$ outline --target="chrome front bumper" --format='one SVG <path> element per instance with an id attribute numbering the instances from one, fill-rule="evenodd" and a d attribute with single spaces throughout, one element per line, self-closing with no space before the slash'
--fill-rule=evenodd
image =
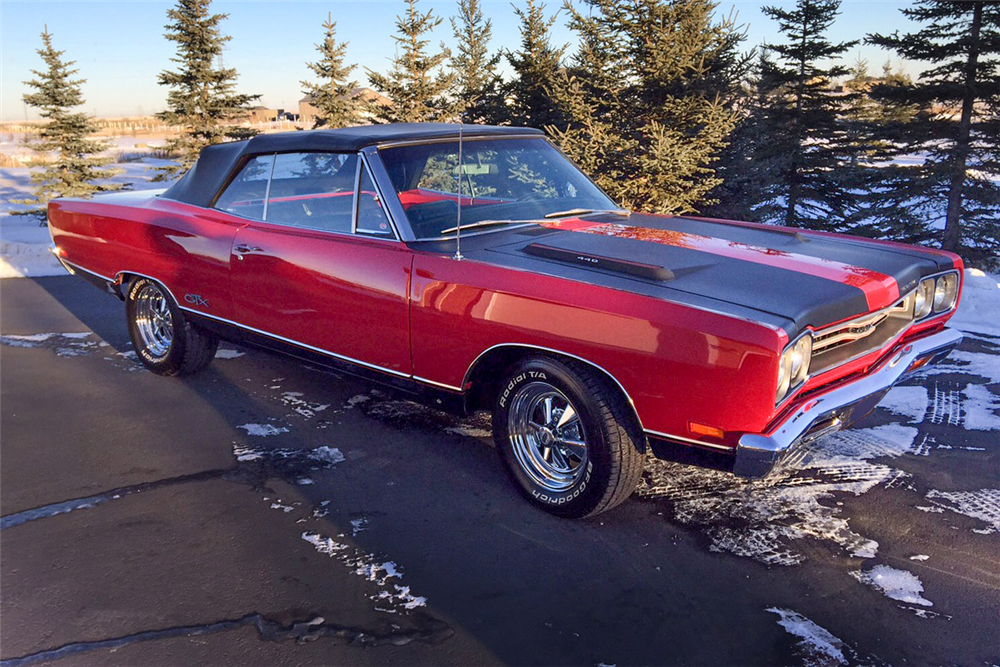
<path id="1" fill-rule="evenodd" d="M 745 434 L 739 439 L 733 473 L 741 477 L 758 478 L 765 476 L 794 447 L 847 427 L 871 412 L 891 388 L 906 376 L 916 362 L 935 363 L 945 358 L 962 340 L 962 334 L 952 329 L 945 329 L 939 333 L 908 343 L 866 376 L 836 388 L 807 401 L 766 434 Z"/>

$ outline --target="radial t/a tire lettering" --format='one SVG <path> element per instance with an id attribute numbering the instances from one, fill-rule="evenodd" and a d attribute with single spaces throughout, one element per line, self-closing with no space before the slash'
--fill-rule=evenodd
<path id="1" fill-rule="evenodd" d="M 493 412 L 493 429 L 496 445 L 506 469 L 520 491 L 531 503 L 556 515 L 572 518 L 592 516 L 615 507 L 631 495 L 642 475 L 644 440 L 625 397 L 604 377 L 583 363 L 544 356 L 523 359 L 508 369 L 494 399 Z"/>
<path id="2" fill-rule="evenodd" d="M 145 278 L 138 278 L 130 284 L 126 293 L 126 313 L 129 332 L 138 360 L 150 371 L 165 376 L 192 374 L 206 367 L 214 357 L 218 346 L 217 337 L 200 329 L 191 323 L 174 301 L 168 290 L 155 281 Z"/>

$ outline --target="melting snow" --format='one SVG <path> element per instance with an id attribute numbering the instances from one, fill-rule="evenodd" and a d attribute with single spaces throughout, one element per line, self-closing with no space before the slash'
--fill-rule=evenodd
<path id="1" fill-rule="evenodd" d="M 906 603 L 919 605 L 927 607 L 933 606 L 932 602 L 922 597 L 923 585 L 919 578 L 909 572 L 884 565 L 877 565 L 867 572 L 859 571 L 851 572 L 851 575 L 863 583 L 879 590 L 888 598 Z"/>
<path id="2" fill-rule="evenodd" d="M 402 577 L 399 567 L 394 561 L 381 561 L 372 554 L 366 553 L 314 532 L 303 532 L 301 538 L 311 544 L 321 553 L 337 559 L 359 576 L 375 584 L 380 590 L 369 598 L 390 605 L 390 608 L 380 608 L 389 613 L 397 613 L 399 608 L 410 610 L 426 605 L 426 598 L 413 595 L 409 586 L 403 586 L 397 583 Z"/>
<path id="3" fill-rule="evenodd" d="M 304 394 L 300 392 L 284 392 L 281 396 L 281 400 L 284 405 L 293 409 L 293 411 L 308 419 L 314 417 L 316 412 L 323 411 L 330 407 L 329 404 L 324 404 L 312 403 L 302 398 Z"/>
<path id="4" fill-rule="evenodd" d="M 977 491 L 964 491 L 946 492 L 934 490 L 929 491 L 926 496 L 936 507 L 925 511 L 943 512 L 945 509 L 977 519 L 989 524 L 989 528 L 974 531 L 983 534 L 994 532 L 1000 532 L 1000 489 L 982 489 Z M 939 502 L 935 499 L 940 499 L 945 502 Z"/>
<path id="5" fill-rule="evenodd" d="M 273 436 L 289 432 L 289 429 L 285 427 L 276 427 L 271 424 L 262 424 L 249 423 L 240 425 L 236 428 L 245 429 L 250 436 L 263 437 Z"/>
<path id="6" fill-rule="evenodd" d="M 807 667 L 824 667 L 835 664 L 849 664 L 844 654 L 845 647 L 843 642 L 828 631 L 804 616 L 791 610 L 779 608 L 769 608 L 765 610 L 780 616 L 778 624 L 791 634 L 799 638 L 797 645 L 798 651 L 803 659 L 803 664 Z"/>
<path id="7" fill-rule="evenodd" d="M 830 500 L 837 491 L 861 494 L 880 484 L 890 483 L 904 475 L 890 466 L 869 460 L 913 453 L 917 429 L 895 424 L 865 429 L 844 431 L 801 448 L 787 464 L 763 480 L 749 481 L 735 477 L 729 473 L 657 460 L 649 461 L 639 495 L 648 498 L 662 498 L 671 501 L 674 519 L 682 523 L 701 527 L 710 539 L 710 549 L 748 557 L 773 565 L 794 565 L 805 561 L 805 555 L 793 545 L 798 540 L 815 539 L 831 542 L 853 556 L 869 558 L 876 556 L 879 543 L 853 532 L 839 507 L 821 503 Z"/>
<path id="8" fill-rule="evenodd" d="M 322 446 L 314 449 L 298 449 L 286 448 L 258 449 L 246 447 L 237 443 L 233 443 L 233 455 L 241 462 L 265 460 L 276 462 L 292 462 L 301 460 L 328 467 L 345 460 L 344 456 L 339 449 L 326 446 Z"/>
<path id="9" fill-rule="evenodd" d="M 987 274 L 977 269 L 965 269 L 962 299 L 957 312 L 950 321 L 951 325 L 964 331 L 975 332 L 1000 337 L 1000 318 L 996 317 L 1000 310 L 1000 276 Z"/>
<path id="10" fill-rule="evenodd" d="M 220 348 L 218 349 L 214 358 L 219 359 L 235 359 L 241 357 L 245 355 L 245 353 L 237 350 Z"/>
<path id="11" fill-rule="evenodd" d="M 356 536 L 359 532 L 363 532 L 367 529 L 369 522 L 368 518 L 362 517 L 362 518 L 350 520 L 352 527 L 352 536 Z"/>
<path id="12" fill-rule="evenodd" d="M 909 418 L 909 422 L 920 422 L 926 413 L 929 403 L 928 391 L 925 387 L 917 386 L 898 386 L 893 388 L 879 404 L 879 407 L 895 414 Z"/>
<path id="13" fill-rule="evenodd" d="M 998 413 L 1000 409 L 1000 397 L 992 393 L 985 385 L 975 384 L 970 384 L 963 390 L 964 400 L 962 405 L 964 412 L 963 424 L 966 429 L 983 431 L 990 430 L 1000 430 L 1000 417 Z"/>

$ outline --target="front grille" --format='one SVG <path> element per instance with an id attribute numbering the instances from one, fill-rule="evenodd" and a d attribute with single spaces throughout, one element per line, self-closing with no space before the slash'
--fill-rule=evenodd
<path id="1" fill-rule="evenodd" d="M 913 320 L 913 309 L 915 298 L 915 292 L 911 292 L 894 304 L 886 308 L 816 332 L 813 339 L 813 352 L 809 370 L 812 375 L 817 374 L 882 347 L 904 331 Z"/>

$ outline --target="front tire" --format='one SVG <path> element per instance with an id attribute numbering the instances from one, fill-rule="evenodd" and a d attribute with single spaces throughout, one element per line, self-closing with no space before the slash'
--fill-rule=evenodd
<path id="1" fill-rule="evenodd" d="M 570 518 L 593 516 L 617 506 L 629 497 L 637 485 L 642 473 L 644 439 L 628 404 L 617 388 L 585 364 L 540 356 L 520 361 L 509 370 L 494 401 L 493 428 L 497 449 L 510 476 L 524 496 L 533 504 L 553 514 Z"/>
<path id="2" fill-rule="evenodd" d="M 138 359 L 149 371 L 166 376 L 192 374 L 205 368 L 214 357 L 218 346 L 218 338 L 202 330 L 190 323 L 164 287 L 155 281 L 145 278 L 138 278 L 130 285 L 126 297 L 126 311 L 129 333 Z"/>

